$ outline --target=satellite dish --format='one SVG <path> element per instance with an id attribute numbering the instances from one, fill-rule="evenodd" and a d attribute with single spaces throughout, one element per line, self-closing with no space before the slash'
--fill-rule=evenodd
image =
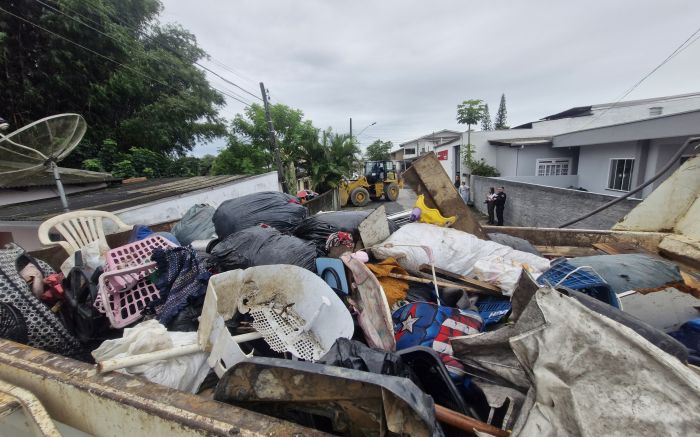
<path id="1" fill-rule="evenodd" d="M 41 119 L 23 127 L 7 135 L 0 134 L 0 187 L 19 178 L 48 169 L 52 170 L 64 210 L 68 211 L 67 201 L 60 178 L 57 163 L 66 157 L 79 143 L 85 134 L 87 126 L 83 117 L 77 114 L 60 114 Z"/>

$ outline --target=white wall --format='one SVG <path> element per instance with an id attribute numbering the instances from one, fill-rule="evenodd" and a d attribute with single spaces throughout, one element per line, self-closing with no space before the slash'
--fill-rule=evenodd
<path id="1" fill-rule="evenodd" d="M 191 192 L 175 197 L 167 198 L 114 212 L 128 224 L 142 224 L 151 225 L 179 220 L 190 207 L 198 203 L 206 203 L 216 207 L 226 200 L 261 191 L 280 191 L 276 171 L 251 177 L 242 180 L 234 181 L 228 184 Z M 12 233 L 13 240 L 27 250 L 35 250 L 41 248 L 37 235 L 37 230 L 41 223 L 26 221 L 20 222 L 6 221 L 0 223 L 0 230 Z"/>

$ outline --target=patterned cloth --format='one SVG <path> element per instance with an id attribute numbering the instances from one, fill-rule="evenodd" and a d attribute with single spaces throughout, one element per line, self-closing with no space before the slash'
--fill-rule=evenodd
<path id="1" fill-rule="evenodd" d="M 208 280 L 211 275 L 205 268 L 202 261 L 197 258 L 196 251 L 190 247 L 175 247 L 164 249 L 158 248 L 153 251 L 151 259 L 157 263 L 159 278 L 154 282 L 160 293 L 160 297 L 150 303 L 149 307 L 154 308 L 158 321 L 166 326 L 190 301 L 203 295 L 206 291 Z"/>
<path id="2" fill-rule="evenodd" d="M 326 252 L 328 252 L 331 248 L 340 246 L 342 245 L 351 249 L 354 247 L 354 243 L 352 235 L 349 233 L 340 231 L 330 234 L 327 239 L 325 245 Z"/>
<path id="3" fill-rule="evenodd" d="M 14 244 L 8 244 L 5 249 L 0 250 L 0 302 L 14 306 L 21 313 L 27 328 L 28 345 L 54 353 L 69 356 L 75 355 L 81 351 L 80 343 L 61 323 L 57 316 L 33 294 L 27 283 L 23 281 L 18 272 L 17 265 L 20 258 L 26 256 L 29 262 L 34 262 L 45 277 L 54 273 L 53 269 L 43 261 L 34 259 L 25 254 L 25 250 Z"/>
<path id="4" fill-rule="evenodd" d="M 482 320 L 478 312 L 437 305 L 425 302 L 416 302 L 402 307 L 392 314 L 397 350 L 400 350 L 415 346 L 424 346 L 434 349 L 442 359 L 453 379 L 458 383 L 463 377 L 464 366 L 452 356 L 453 353 L 449 338 L 478 333 L 482 330 Z"/>

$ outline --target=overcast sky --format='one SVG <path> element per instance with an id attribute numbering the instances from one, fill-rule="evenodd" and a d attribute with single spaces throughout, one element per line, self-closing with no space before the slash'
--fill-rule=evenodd
<path id="1" fill-rule="evenodd" d="M 638 80 L 662 61 L 699 27 L 700 1 L 646 0 L 569 2 L 556 0 L 500 1 L 426 1 L 236 0 L 166 0 L 161 22 L 178 22 L 197 36 L 198 42 L 214 59 L 206 65 L 258 95 L 260 80 L 266 84 L 274 103 L 281 102 L 303 111 L 316 127 L 330 127 L 339 132 L 348 132 L 348 119 L 352 116 L 355 134 L 374 121 L 359 139 L 364 146 L 378 138 L 399 143 L 445 128 L 464 130 L 455 121 L 456 105 L 466 99 L 478 98 L 487 102 L 494 116 L 502 93 L 506 94 L 509 124 L 513 126 L 576 106 L 615 101 Z M 694 43 L 654 74 L 624 100 L 700 91 L 700 42 Z M 231 98 L 222 115 L 230 119 L 244 107 Z M 197 146 L 195 155 L 216 151 L 220 144 Z M 215 87 L 237 90 L 214 77 L 210 78 Z"/>

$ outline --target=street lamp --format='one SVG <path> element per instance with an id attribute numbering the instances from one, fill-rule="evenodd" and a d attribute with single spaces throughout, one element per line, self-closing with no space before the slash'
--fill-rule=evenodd
<path id="1" fill-rule="evenodd" d="M 358 138 L 366 129 L 367 129 L 372 126 L 376 125 L 377 123 L 378 122 L 373 122 L 367 126 L 360 131 L 357 135 Z"/>

